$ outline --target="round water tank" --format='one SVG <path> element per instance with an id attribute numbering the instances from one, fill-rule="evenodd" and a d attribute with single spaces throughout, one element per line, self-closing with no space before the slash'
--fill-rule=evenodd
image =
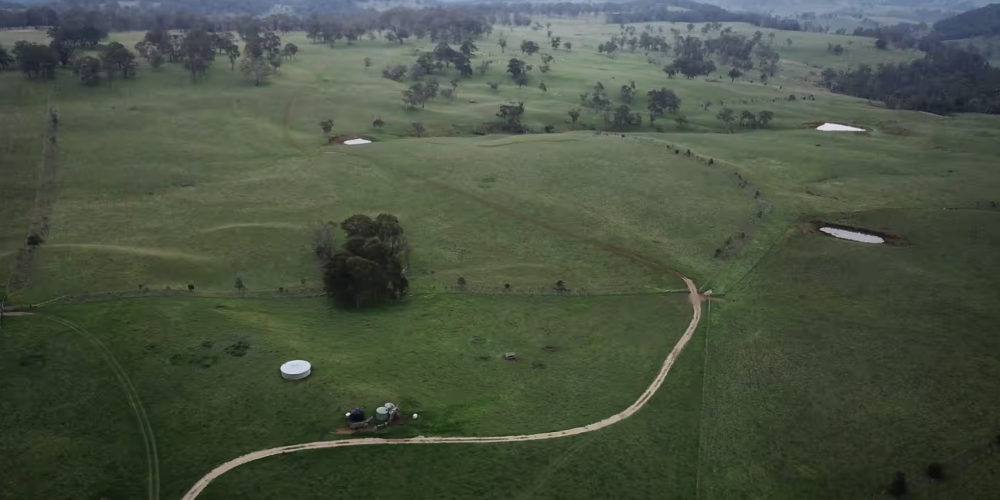
<path id="1" fill-rule="evenodd" d="M 380 421 L 383 421 L 387 420 L 389 411 L 384 407 L 380 407 L 376 409 L 376 419 Z"/>
<path id="2" fill-rule="evenodd" d="M 386 403 L 384 406 L 386 409 L 391 411 L 392 410 L 397 407 L 392 403 Z"/>
<path id="3" fill-rule="evenodd" d="M 295 360 L 284 363 L 280 368 L 281 375 L 284 379 L 291 380 L 295 380 L 302 379 L 310 375 L 311 371 L 311 365 L 309 362 L 302 360 Z"/>

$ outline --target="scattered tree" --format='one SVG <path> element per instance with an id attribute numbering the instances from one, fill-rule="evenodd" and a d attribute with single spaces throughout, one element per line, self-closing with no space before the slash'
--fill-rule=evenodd
<path id="1" fill-rule="evenodd" d="M 732 134 L 736 120 L 735 112 L 731 109 L 724 106 L 717 115 L 716 117 L 727 129 Z"/>
<path id="2" fill-rule="evenodd" d="M 246 288 L 244 283 L 241 277 L 237 276 L 234 283 L 234 287 L 241 294 L 245 292 Z"/>
<path id="3" fill-rule="evenodd" d="M 771 121 L 774 117 L 774 113 L 767 110 L 763 110 L 758 113 L 757 118 L 757 122 L 762 128 L 767 126 Z"/>
<path id="4" fill-rule="evenodd" d="M 241 62 L 241 72 L 248 80 L 253 81 L 256 87 L 271 74 L 272 70 L 268 62 L 261 57 L 251 57 L 247 56 Z"/>
<path id="5" fill-rule="evenodd" d="M 369 57 L 365 57 L 363 61 L 364 61 L 365 74 L 366 73 L 367 75 L 368 69 L 368 68 L 372 66 L 373 62 L 371 58 Z"/>
<path id="6" fill-rule="evenodd" d="M 330 258 L 335 251 L 334 232 L 337 226 L 332 222 L 326 222 L 324 223 L 317 223 L 309 228 L 310 242 L 316 257 L 324 261 Z"/>
<path id="7" fill-rule="evenodd" d="M 878 39 L 875 43 L 875 47 L 879 50 L 887 50 L 888 48 L 888 43 L 886 40 L 882 39 Z"/>
<path id="8" fill-rule="evenodd" d="M 547 87 L 544 81 L 540 81 L 538 87 L 543 93 L 543 94 L 547 92 Z"/>
<path id="9" fill-rule="evenodd" d="M 426 131 L 425 127 L 422 123 L 418 122 L 413 122 L 415 123 L 411 123 L 411 128 L 414 134 L 419 138 L 420 138 L 424 135 Z"/>
<path id="10" fill-rule="evenodd" d="M 652 90 L 647 93 L 648 103 L 647 108 L 649 112 L 651 123 L 657 118 L 661 117 L 665 112 L 676 113 L 680 108 L 682 101 L 672 89 L 661 88 Z"/>
<path id="11" fill-rule="evenodd" d="M 473 43 L 471 39 L 466 39 L 461 45 L 459 51 L 467 58 L 472 58 L 474 52 L 478 50 L 478 47 Z"/>
<path id="12" fill-rule="evenodd" d="M 332 131 L 334 124 L 333 119 L 327 119 L 318 123 L 323 131 L 323 133 L 329 135 Z"/>
<path id="13" fill-rule="evenodd" d="M 571 51 L 573 46 L 572 42 L 566 42 L 563 46 L 567 51 Z"/>
<path id="14" fill-rule="evenodd" d="M 634 86 L 626 85 L 622 85 L 620 89 L 620 96 L 622 101 L 626 103 L 631 103 L 635 96 L 635 91 Z"/>
<path id="15" fill-rule="evenodd" d="M 383 77 L 397 82 L 401 82 L 405 78 L 408 68 L 401 64 L 394 64 L 396 65 L 389 66 L 383 69 L 382 72 Z"/>
<path id="16" fill-rule="evenodd" d="M 501 33 L 498 38 L 498 43 L 502 50 L 502 53 L 505 53 L 505 49 L 507 45 L 507 40 L 503 33 Z"/>
<path id="17" fill-rule="evenodd" d="M 553 50 L 558 50 L 561 44 L 561 38 L 559 37 L 555 37 L 550 40 L 550 44 Z"/>
<path id="18" fill-rule="evenodd" d="M 536 42 L 526 40 L 521 42 L 520 48 L 521 52 L 525 55 L 530 56 L 539 51 L 540 47 Z"/>
<path id="19" fill-rule="evenodd" d="M 567 113 L 571 120 L 573 126 L 575 129 L 575 124 L 576 124 L 580 116 L 580 108 L 579 110 L 578 108 L 567 111 Z"/>
<path id="20" fill-rule="evenodd" d="M 204 74 L 215 57 L 215 51 L 212 36 L 201 28 L 197 28 L 188 31 L 181 43 L 181 56 L 183 60 L 185 68 L 189 70 L 193 83 L 200 76 Z"/>
<path id="21" fill-rule="evenodd" d="M 743 74 L 743 72 L 737 68 L 733 67 L 729 72 L 728 75 L 731 79 L 732 82 L 735 82 L 735 79 L 740 78 Z"/>
<path id="22" fill-rule="evenodd" d="M 525 111 L 523 102 L 516 103 L 512 102 L 500 105 L 500 109 L 496 115 L 500 120 L 500 128 L 506 132 L 517 133 L 522 133 L 525 131 L 521 121 Z"/>
<path id="23" fill-rule="evenodd" d="M 95 86 L 100 83 L 101 65 L 101 61 L 91 56 L 85 56 L 78 59 L 74 68 L 74 72 L 78 77 L 81 84 L 89 86 Z"/>
<path id="24" fill-rule="evenodd" d="M 685 129 L 689 122 L 688 118 L 684 115 L 678 115 L 675 119 L 676 127 L 681 130 Z"/>
<path id="25" fill-rule="evenodd" d="M 632 113 L 629 107 L 623 104 L 616 108 L 612 118 L 612 122 L 615 128 L 621 130 L 633 126 L 641 126 L 642 118 L 639 113 Z"/>

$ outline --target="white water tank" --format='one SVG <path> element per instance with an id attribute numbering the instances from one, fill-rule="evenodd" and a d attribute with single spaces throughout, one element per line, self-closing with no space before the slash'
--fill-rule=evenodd
<path id="1" fill-rule="evenodd" d="M 305 378 L 311 374 L 311 365 L 309 362 L 302 360 L 294 360 L 284 363 L 280 368 L 281 376 L 287 380 L 297 380 Z"/>

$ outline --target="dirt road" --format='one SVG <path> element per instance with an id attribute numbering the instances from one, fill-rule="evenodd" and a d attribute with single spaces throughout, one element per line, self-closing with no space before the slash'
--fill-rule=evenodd
<path id="1" fill-rule="evenodd" d="M 686 330 L 665 360 L 657 376 L 635 402 L 621 412 L 595 423 L 566 430 L 535 434 L 487 437 L 420 437 L 397 439 L 369 438 L 347 439 L 332 441 L 321 441 L 280 447 L 257 451 L 236 458 L 219 466 L 204 476 L 183 496 L 181 500 L 193 500 L 217 477 L 241 465 L 263 458 L 297 451 L 356 446 L 382 445 L 470 443 L 504 443 L 545 440 L 581 434 L 598 430 L 628 418 L 642 408 L 661 386 L 674 363 L 692 337 L 701 319 L 701 298 L 693 281 L 671 270 L 682 279 L 690 292 L 689 296 L 693 311 L 693 317 Z"/>

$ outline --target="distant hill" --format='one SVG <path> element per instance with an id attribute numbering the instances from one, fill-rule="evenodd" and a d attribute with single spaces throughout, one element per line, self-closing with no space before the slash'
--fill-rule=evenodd
<path id="1" fill-rule="evenodd" d="M 940 21 L 934 25 L 935 36 L 942 40 L 954 40 L 978 37 L 1000 36 L 1000 4 L 992 4 L 984 7 L 966 12 L 945 20 Z"/>

